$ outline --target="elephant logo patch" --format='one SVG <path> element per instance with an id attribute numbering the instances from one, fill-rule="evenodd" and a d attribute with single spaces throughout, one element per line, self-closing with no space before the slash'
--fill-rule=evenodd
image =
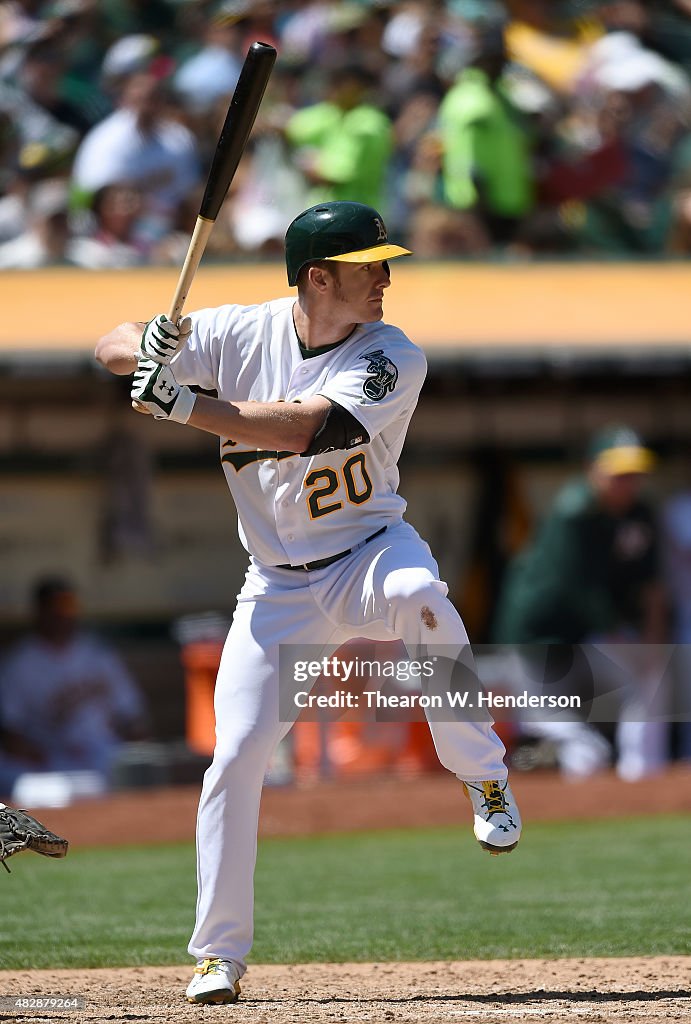
<path id="1" fill-rule="evenodd" d="M 363 394 L 372 401 L 380 401 L 389 393 L 393 392 L 398 378 L 398 370 L 394 363 L 384 354 L 383 350 L 375 350 L 365 354 L 361 358 L 369 360 L 367 369 L 369 374 L 363 385 Z"/>

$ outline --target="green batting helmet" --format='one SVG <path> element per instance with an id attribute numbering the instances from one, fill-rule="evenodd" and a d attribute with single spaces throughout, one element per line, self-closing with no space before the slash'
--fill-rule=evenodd
<path id="1" fill-rule="evenodd" d="M 383 219 L 375 209 L 360 203 L 348 201 L 334 201 L 320 204 L 310 208 L 301 214 L 290 224 L 285 237 L 286 261 L 289 285 L 295 285 L 301 268 L 311 262 L 322 259 L 356 263 L 382 261 L 411 253 L 407 249 L 389 242 Z"/>

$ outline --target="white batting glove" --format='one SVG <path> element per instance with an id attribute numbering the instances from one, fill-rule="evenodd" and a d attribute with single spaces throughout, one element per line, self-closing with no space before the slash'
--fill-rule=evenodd
<path id="1" fill-rule="evenodd" d="M 177 324 L 169 319 L 164 312 L 154 317 L 146 326 L 141 339 L 140 348 L 142 357 L 150 359 L 158 363 L 167 365 L 173 357 L 186 343 L 191 333 L 192 324 L 190 318 L 186 317 Z"/>
<path id="2" fill-rule="evenodd" d="M 156 419 L 166 419 L 181 423 L 187 423 L 189 419 L 196 400 L 196 395 L 189 387 L 179 384 L 176 380 L 171 367 L 158 363 L 146 358 L 140 358 L 134 375 L 131 393 L 132 402 L 137 411 L 149 413 Z"/>

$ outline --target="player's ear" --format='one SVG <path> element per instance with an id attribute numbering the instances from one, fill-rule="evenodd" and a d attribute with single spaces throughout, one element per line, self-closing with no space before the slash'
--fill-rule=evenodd
<path id="1" fill-rule="evenodd" d="M 317 262 L 308 267 L 308 279 L 310 284 L 320 293 L 326 292 L 335 275 L 335 268 L 323 262 Z"/>

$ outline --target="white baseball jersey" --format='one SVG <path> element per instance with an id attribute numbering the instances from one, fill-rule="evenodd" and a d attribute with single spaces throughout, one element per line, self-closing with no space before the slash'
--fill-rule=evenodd
<path id="1" fill-rule="evenodd" d="M 244 974 L 253 935 L 253 885 L 260 792 L 269 759 L 295 718 L 281 715 L 281 675 L 309 650 L 318 661 L 352 639 L 403 640 L 411 650 L 438 648 L 446 666 L 469 645 L 467 634 L 428 546 L 402 518 L 406 505 L 399 495 L 397 462 L 426 372 L 425 355 L 399 330 L 380 322 L 358 326 L 345 341 L 313 351 L 301 349 L 292 318 L 294 298 L 248 307 L 230 305 L 193 313 L 191 340 L 172 361 L 177 381 L 215 390 L 222 401 L 294 402 L 322 395 L 351 414 L 345 429 L 329 431 L 329 421 L 310 451 L 338 442 L 349 447 L 306 457 L 287 451 L 266 451 L 222 437 L 220 443 L 221 460 L 238 513 L 240 538 L 252 557 L 223 650 L 215 688 L 216 746 L 212 764 L 205 774 L 198 818 L 198 894 L 195 927 L 187 950 L 198 960 L 217 958 L 234 963 L 238 975 Z M 504 747 L 487 720 L 431 717 L 429 721 L 439 759 L 456 776 L 471 783 L 505 779 Z M 296 567 L 346 552 L 343 557 L 310 572 L 284 571 L 286 563 Z"/>
<path id="2" fill-rule="evenodd" d="M 259 450 L 229 438 L 220 438 L 221 461 L 238 513 L 239 536 L 246 549 L 264 565 L 302 564 L 330 556 L 355 546 L 380 528 L 400 521 L 407 505 L 397 493 L 399 478 L 397 462 L 426 372 L 425 355 L 399 329 L 380 322 L 358 326 L 348 339 L 306 357 L 301 350 L 292 317 L 293 297 L 248 307 L 228 305 L 192 313 L 192 337 L 172 362 L 178 382 L 216 391 L 219 399 L 227 401 L 290 402 L 321 395 L 343 407 L 363 425 L 363 445 L 306 458 L 292 452 Z"/>

